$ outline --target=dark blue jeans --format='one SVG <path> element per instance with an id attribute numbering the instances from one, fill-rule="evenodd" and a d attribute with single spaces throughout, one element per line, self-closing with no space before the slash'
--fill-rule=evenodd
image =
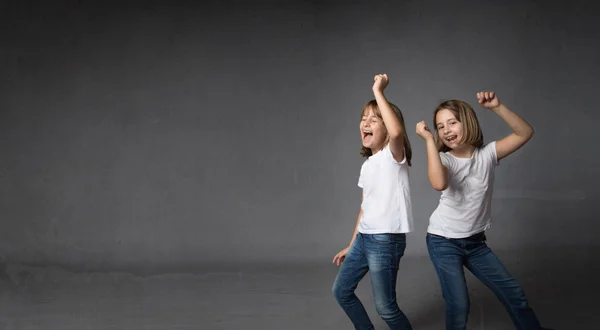
<path id="1" fill-rule="evenodd" d="M 484 232 L 462 239 L 451 239 L 427 233 L 426 241 L 430 257 L 438 276 L 446 306 L 446 330 L 462 330 L 466 329 L 470 305 L 469 295 L 465 279 L 464 266 L 496 295 L 506 308 L 517 330 L 543 330 L 533 310 L 529 305 L 523 290 L 516 280 L 512 277 L 498 258 L 487 245 Z"/>
<path id="2" fill-rule="evenodd" d="M 361 302 L 355 294 L 355 290 L 363 277 L 369 272 L 377 312 L 392 330 L 412 330 L 411 325 L 406 316 L 398 307 L 396 296 L 396 281 L 400 260 L 404 253 L 406 246 L 406 234 L 365 234 L 359 233 L 348 252 L 339 270 L 333 286 L 333 293 L 338 303 L 346 313 L 357 330 L 366 330 L 375 329 Z"/>

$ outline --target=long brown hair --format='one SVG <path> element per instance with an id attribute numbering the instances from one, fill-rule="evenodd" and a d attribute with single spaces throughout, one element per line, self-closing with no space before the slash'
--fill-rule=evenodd
<path id="1" fill-rule="evenodd" d="M 399 121 L 402 128 L 403 134 L 403 140 L 404 150 L 408 165 L 411 166 L 412 150 L 408 136 L 405 127 L 403 116 L 401 111 L 395 104 L 389 103 L 391 107 L 396 115 Z M 376 100 L 371 100 L 364 105 L 361 114 L 361 119 L 367 111 L 372 109 L 374 114 L 383 121 L 382 115 L 378 106 Z M 370 148 L 367 148 L 363 146 L 360 152 L 361 156 L 367 158 L 372 156 L 372 152 Z M 389 141 L 389 134 L 384 145 L 385 146 Z M 385 128 L 385 122 L 384 125 Z"/>
<path id="2" fill-rule="evenodd" d="M 476 114 L 472 107 L 466 102 L 458 100 L 447 100 L 438 105 L 434 111 L 433 116 L 433 127 L 435 127 L 436 135 L 436 146 L 439 152 L 446 152 L 452 150 L 445 145 L 439 135 L 439 131 L 437 128 L 436 117 L 438 112 L 445 109 L 451 111 L 457 120 L 462 123 L 463 129 L 463 134 L 461 143 L 469 144 L 477 148 L 482 147 L 484 142 L 481 128 Z"/>

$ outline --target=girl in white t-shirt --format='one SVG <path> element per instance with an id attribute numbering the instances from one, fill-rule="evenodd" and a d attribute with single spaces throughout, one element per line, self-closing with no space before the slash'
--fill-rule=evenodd
<path id="1" fill-rule="evenodd" d="M 348 247 L 337 254 L 332 261 L 340 267 L 333 288 L 334 296 L 356 329 L 375 329 L 362 304 L 355 294 L 355 289 L 363 277 L 369 272 L 377 312 L 391 329 L 406 330 L 412 328 L 407 316 L 399 309 L 396 298 L 396 279 L 400 260 L 406 248 L 406 233 L 412 231 L 413 223 L 408 170 L 411 159 L 411 148 L 405 129 L 403 117 L 398 107 L 388 102 L 383 91 L 388 84 L 388 75 L 375 75 L 373 89 L 375 99 L 367 103 L 363 109 L 360 124 L 360 130 L 362 141 L 362 156 L 367 158 L 361 168 L 358 184 L 363 190 L 363 198 L 353 236 Z"/>
<path id="2" fill-rule="evenodd" d="M 417 124 L 416 133 L 426 141 L 428 161 L 428 177 L 433 188 L 442 193 L 438 207 L 431 215 L 426 240 L 430 258 L 437 273 L 446 307 L 446 330 L 466 330 L 470 302 L 463 267 L 467 268 L 494 293 L 503 304 L 510 315 L 516 329 L 537 330 L 542 328 L 521 287 L 505 268 L 502 263 L 486 244 L 485 230 L 491 226 L 491 203 L 494 180 L 494 171 L 499 161 L 519 149 L 531 139 L 534 130 L 527 122 L 500 102 L 494 92 L 478 92 L 477 96 L 479 104 L 497 114 L 509 125 L 513 132 L 500 140 L 484 145 L 482 132 L 475 112 L 468 103 L 457 100 L 444 101 L 434 110 L 433 121 L 436 131 L 436 140 L 424 121 Z"/>

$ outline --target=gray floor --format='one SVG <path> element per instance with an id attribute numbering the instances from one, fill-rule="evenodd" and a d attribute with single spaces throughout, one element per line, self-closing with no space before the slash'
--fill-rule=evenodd
<path id="1" fill-rule="evenodd" d="M 352 329 L 351 325 L 336 304 L 331 294 L 331 285 L 337 270 L 325 259 L 322 264 L 255 264 L 200 265 L 192 271 L 164 274 L 114 273 L 68 271 L 60 268 L 27 266 L 8 264 L 0 274 L 0 329 L 43 330 L 130 329 L 280 329 L 284 330 L 329 329 Z M 600 314 L 597 310 L 598 304 L 591 293 L 600 290 L 598 256 L 592 249 L 567 249 L 545 250 L 530 255 L 512 252 L 498 253 L 514 276 L 522 283 L 536 312 L 545 325 L 563 330 L 600 328 Z M 399 279 L 399 302 L 416 329 L 444 329 L 444 310 L 437 281 L 428 259 L 407 257 L 402 261 Z M 469 275 L 472 304 L 469 329 L 493 330 L 512 329 L 510 321 L 502 306 L 489 291 Z M 387 328 L 374 311 L 370 290 L 370 285 L 367 277 L 359 287 L 358 294 L 364 302 L 378 330 Z"/>

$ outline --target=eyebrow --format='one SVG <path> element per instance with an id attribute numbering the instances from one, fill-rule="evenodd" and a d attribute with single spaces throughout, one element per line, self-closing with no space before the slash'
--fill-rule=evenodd
<path id="1" fill-rule="evenodd" d="M 450 118 L 446 120 L 446 122 L 453 121 L 451 120 L 456 120 L 456 118 Z M 444 124 L 444 122 L 437 122 L 436 125 L 437 126 L 441 124 Z"/>

